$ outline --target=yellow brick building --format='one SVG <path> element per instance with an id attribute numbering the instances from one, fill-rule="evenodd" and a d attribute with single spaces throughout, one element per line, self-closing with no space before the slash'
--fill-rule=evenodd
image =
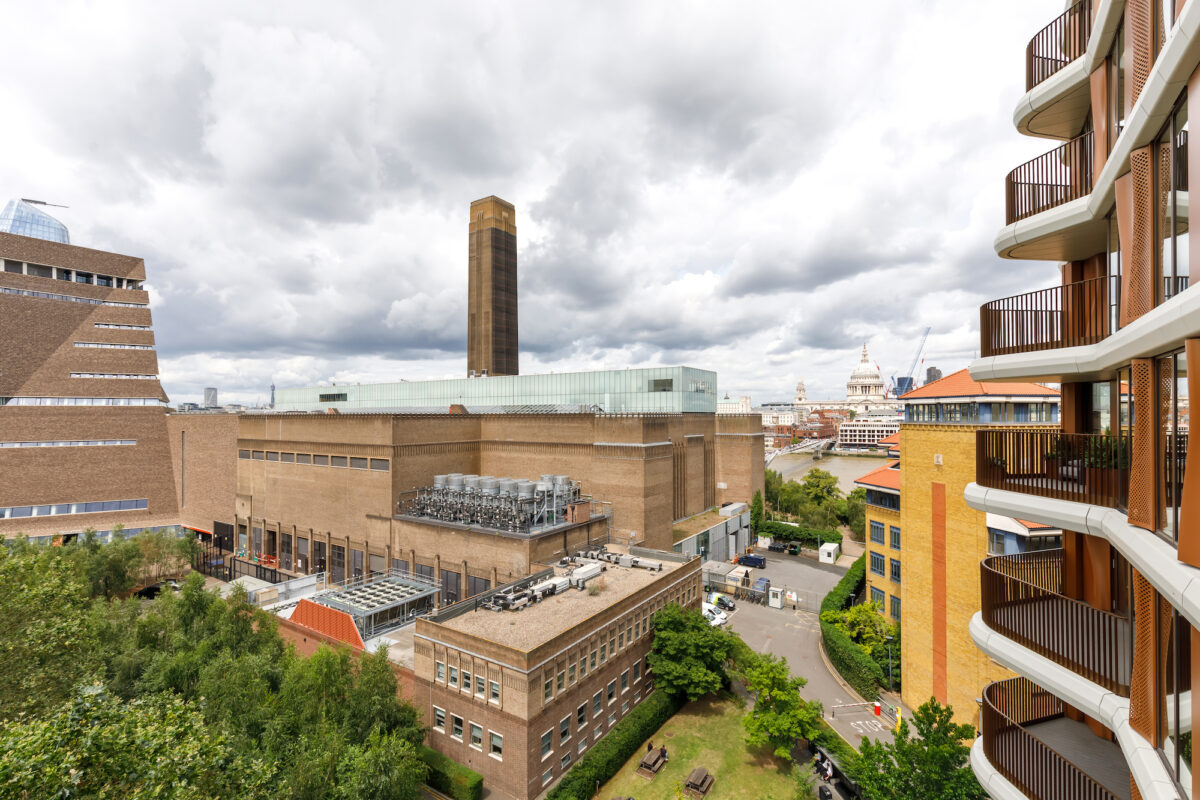
<path id="1" fill-rule="evenodd" d="M 868 503 L 868 591 L 887 588 L 890 608 L 892 591 L 899 590 L 902 633 L 902 700 L 913 709 L 932 697 L 954 708 L 956 721 L 979 725 L 978 698 L 986 684 L 1012 675 L 979 651 L 968 633 L 969 620 L 980 608 L 980 563 L 988 554 L 989 538 L 986 514 L 968 507 L 963 492 L 976 476 L 976 432 L 983 428 L 1021 424 L 1042 425 L 1058 421 L 1058 391 L 1035 384 L 980 384 L 962 370 L 903 395 L 905 419 L 900 428 L 899 510 L 894 512 Z M 888 529 L 884 575 L 878 575 L 878 558 L 873 566 L 872 554 L 885 550 L 871 540 L 870 519 L 888 525 L 898 515 L 903 547 L 892 550 Z M 898 553 L 903 552 L 902 571 Z"/>
<path id="2" fill-rule="evenodd" d="M 899 455 L 899 432 L 880 440 L 880 447 L 887 447 L 892 460 L 855 481 L 855 485 L 866 490 L 865 524 L 866 532 L 866 592 L 865 601 L 877 603 L 882 613 L 898 622 L 902 620 L 901 571 L 902 530 L 900 492 L 900 461 L 894 457 Z"/>

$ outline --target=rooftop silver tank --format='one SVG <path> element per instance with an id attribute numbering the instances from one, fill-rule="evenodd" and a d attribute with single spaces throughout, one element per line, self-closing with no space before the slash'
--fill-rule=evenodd
<path id="1" fill-rule="evenodd" d="M 444 475 L 434 475 L 434 481 L 433 486 L 436 488 L 445 488 L 447 480 L 448 475 L 442 474 Z"/>
<path id="2" fill-rule="evenodd" d="M 499 492 L 498 486 L 499 482 L 496 478 L 488 476 L 481 478 L 479 483 L 481 493 L 487 495 L 497 495 Z"/>
<path id="3" fill-rule="evenodd" d="M 516 482 L 516 488 L 517 496 L 523 498 L 529 498 L 533 497 L 536 486 L 534 482 L 525 480 Z"/>
<path id="4" fill-rule="evenodd" d="M 554 477 L 554 483 L 559 486 L 564 486 L 569 485 L 569 475 L 558 475 Z"/>
<path id="5" fill-rule="evenodd" d="M 462 490 L 464 483 L 464 477 L 460 474 L 451 474 L 446 477 L 446 488 L 456 490 Z"/>
<path id="6" fill-rule="evenodd" d="M 542 493 L 551 492 L 553 488 L 553 484 L 552 481 L 547 481 L 543 480 L 537 482 L 535 485 L 535 490 Z"/>
<path id="7" fill-rule="evenodd" d="M 498 480 L 498 491 L 502 494 L 514 495 L 517 491 L 518 482 L 510 478 L 502 478 Z"/>
<path id="8" fill-rule="evenodd" d="M 539 477 L 539 482 L 546 482 L 553 483 L 556 476 L 548 474 L 544 474 Z"/>
<path id="9" fill-rule="evenodd" d="M 478 475 L 463 475 L 463 485 L 465 489 L 472 490 L 478 490 L 480 479 Z"/>

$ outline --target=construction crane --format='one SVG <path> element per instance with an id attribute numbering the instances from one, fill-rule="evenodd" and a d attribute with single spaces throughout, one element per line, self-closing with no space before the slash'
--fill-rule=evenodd
<path id="1" fill-rule="evenodd" d="M 931 325 L 925 329 L 908 372 L 898 378 L 894 377 L 892 379 L 895 395 L 898 397 L 915 388 L 915 381 L 914 374 L 923 352 L 929 335 L 931 331 Z"/>

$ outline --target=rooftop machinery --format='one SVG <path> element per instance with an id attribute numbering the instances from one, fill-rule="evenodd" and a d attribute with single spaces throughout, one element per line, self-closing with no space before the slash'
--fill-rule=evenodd
<path id="1" fill-rule="evenodd" d="M 573 481 L 566 475 L 544 475 L 537 481 L 453 473 L 435 476 L 433 485 L 400 496 L 400 513 L 416 517 L 422 517 L 516 533 L 526 533 L 568 522 L 585 521 L 590 518 L 590 498 L 583 496 L 579 481 Z"/>

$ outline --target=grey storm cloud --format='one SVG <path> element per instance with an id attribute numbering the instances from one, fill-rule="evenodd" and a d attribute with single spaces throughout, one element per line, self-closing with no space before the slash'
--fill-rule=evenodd
<path id="1" fill-rule="evenodd" d="M 465 367 L 468 202 L 495 193 L 517 205 L 523 371 L 682 362 L 718 371 L 721 389 L 765 400 L 788 395 L 801 374 L 816 391 L 837 392 L 865 339 L 885 366 L 908 360 L 920 330 L 931 324 L 930 355 L 957 369 L 977 347 L 977 306 L 1055 274 L 1053 265 L 1002 262 L 990 247 L 1002 218 L 1003 174 L 1040 150 L 1012 131 L 1010 112 L 1023 90 L 1022 57 L 1027 39 L 1048 21 L 1044 0 L 981 6 L 942 0 L 907 5 L 869 0 L 849 20 L 843 7 L 778 3 L 748 8 L 702 4 L 503 2 L 475 7 L 218 1 L 201 7 L 136 1 L 116 7 L 79 1 L 6 9 L 8 40 L 0 65 L 12 79 L 0 91 L 6 107 L 0 182 L 5 194 L 63 202 L 74 243 L 146 258 L 162 374 L 173 400 L 194 399 L 206 385 L 219 385 L 227 398 L 257 400 L 268 383 L 413 379 L 461 374 Z"/>

